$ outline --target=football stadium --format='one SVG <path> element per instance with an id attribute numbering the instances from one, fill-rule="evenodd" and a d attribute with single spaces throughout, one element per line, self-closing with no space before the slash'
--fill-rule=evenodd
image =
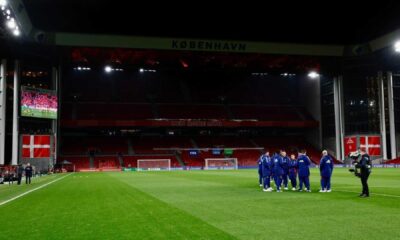
<path id="1" fill-rule="evenodd" d="M 336 3 L 329 6 L 307 3 L 265 3 L 234 5 L 197 3 L 181 4 L 154 2 L 146 4 L 127 1 L 73 0 L 0 0 L 0 239 L 320 239 L 333 240 L 400 239 L 400 59 L 400 4 L 393 1 L 362 6 Z"/>

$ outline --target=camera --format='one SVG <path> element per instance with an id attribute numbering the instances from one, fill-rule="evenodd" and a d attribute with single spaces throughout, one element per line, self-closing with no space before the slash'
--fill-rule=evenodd
<path id="1" fill-rule="evenodd" d="M 349 172 L 355 173 L 354 174 L 355 176 L 360 177 L 361 177 L 361 175 L 358 171 L 357 165 L 359 162 L 359 161 L 361 154 L 359 151 L 354 151 L 356 152 L 351 152 L 348 156 L 351 160 L 352 158 L 351 164 L 355 166 L 354 167 L 350 169 L 349 168 Z"/>

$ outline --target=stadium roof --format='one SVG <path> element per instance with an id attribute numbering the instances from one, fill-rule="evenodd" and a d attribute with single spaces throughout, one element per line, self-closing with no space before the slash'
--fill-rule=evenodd
<path id="1" fill-rule="evenodd" d="M 122 35 L 179 38 L 192 38 L 251 41 L 346 45 L 366 42 L 395 30 L 400 22 L 399 8 L 400 2 L 391 1 L 368 4 L 358 3 L 353 5 L 348 2 L 335 2 L 331 4 L 324 2 L 312 3 L 288 1 L 283 3 L 260 2 L 250 3 L 231 2 L 219 5 L 205 2 L 188 4 L 183 2 L 175 5 L 169 1 L 164 3 L 152 1 L 148 4 L 122 0 L 107 1 L 97 0 L 23 0 L 30 18 L 34 26 L 39 29 L 50 32 L 70 32 L 90 34 Z"/>

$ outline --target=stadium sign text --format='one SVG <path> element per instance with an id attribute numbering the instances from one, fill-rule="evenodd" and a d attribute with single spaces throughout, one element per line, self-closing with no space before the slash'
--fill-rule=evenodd
<path id="1" fill-rule="evenodd" d="M 199 50 L 220 51 L 226 51 L 245 52 L 246 50 L 247 45 L 244 43 L 231 42 L 221 41 L 214 41 L 194 40 L 172 40 L 171 45 L 172 49 L 185 50 Z"/>

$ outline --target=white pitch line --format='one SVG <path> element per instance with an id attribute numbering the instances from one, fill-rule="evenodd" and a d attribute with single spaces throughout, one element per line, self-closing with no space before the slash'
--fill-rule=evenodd
<path id="1" fill-rule="evenodd" d="M 382 196 L 389 197 L 400 198 L 400 196 L 398 195 L 383 194 L 377 193 L 369 193 L 372 195 Z M 351 191 L 341 190 L 337 190 L 334 192 L 343 192 L 354 193 L 358 193 L 360 192 Z"/>
<path id="2" fill-rule="evenodd" d="M 19 198 L 24 196 L 30 193 L 45 187 L 64 178 L 72 174 L 72 173 L 69 174 L 64 176 L 56 179 L 48 183 L 42 185 L 36 188 L 30 190 L 14 197 L 5 201 L 1 202 L 0 201 L 0 206 L 4 205 Z"/>

